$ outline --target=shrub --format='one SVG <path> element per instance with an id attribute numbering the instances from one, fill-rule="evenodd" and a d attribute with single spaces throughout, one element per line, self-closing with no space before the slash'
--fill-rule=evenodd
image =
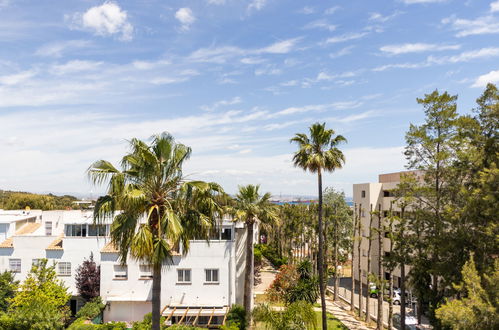
<path id="1" fill-rule="evenodd" d="M 230 330 L 234 329 L 245 330 L 247 326 L 246 315 L 246 313 L 244 307 L 240 305 L 234 304 L 231 308 L 228 313 L 226 320 L 226 328 L 224 329 Z"/>
<path id="2" fill-rule="evenodd" d="M 288 263 L 288 259 L 284 257 L 280 258 L 278 251 L 273 247 L 266 244 L 256 244 L 254 249 L 261 251 L 262 255 L 266 258 L 276 267 L 280 267 L 283 265 Z"/>
<path id="3" fill-rule="evenodd" d="M 295 266 L 291 265 L 282 265 L 279 270 L 279 272 L 276 276 L 274 280 L 266 292 L 268 296 L 270 301 L 285 301 L 288 290 L 297 283 L 299 275 Z"/>
<path id="4" fill-rule="evenodd" d="M 255 321 L 259 321 L 265 323 L 268 329 L 277 330 L 300 329 L 315 329 L 317 321 L 312 305 L 303 301 L 299 301 L 287 306 L 283 311 L 277 311 L 267 304 L 257 306 L 253 311 L 253 314 Z"/>
<path id="5" fill-rule="evenodd" d="M 97 297 L 92 299 L 92 300 L 88 302 L 76 313 L 76 317 L 78 318 L 82 318 L 91 320 L 100 315 L 102 311 L 105 308 L 105 304 L 102 303 L 102 301 L 101 297 Z"/>

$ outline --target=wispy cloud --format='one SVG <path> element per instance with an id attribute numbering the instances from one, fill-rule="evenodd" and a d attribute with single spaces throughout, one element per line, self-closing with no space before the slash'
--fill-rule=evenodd
<path id="1" fill-rule="evenodd" d="M 393 14 L 385 16 L 380 13 L 376 12 L 371 13 L 369 16 L 369 21 L 378 22 L 383 23 L 388 21 L 402 14 L 402 12 L 397 11 L 393 13 Z"/>
<path id="2" fill-rule="evenodd" d="M 497 71 L 490 71 L 489 73 L 479 76 L 475 81 L 471 87 L 478 87 L 482 88 L 484 87 L 489 83 L 499 83 L 499 70 L 495 70 Z"/>
<path id="3" fill-rule="evenodd" d="M 401 0 L 406 4 L 420 4 L 437 3 L 445 2 L 448 0 Z"/>
<path id="4" fill-rule="evenodd" d="M 262 9 L 266 6 L 267 2 L 267 0 L 251 0 L 251 2 L 249 3 L 247 8 L 248 12 L 257 11 L 261 10 Z"/>
<path id="5" fill-rule="evenodd" d="M 347 41 L 359 39 L 364 37 L 370 33 L 367 32 L 359 32 L 355 33 L 348 33 L 328 38 L 325 43 L 336 43 L 345 42 Z"/>
<path id="6" fill-rule="evenodd" d="M 36 50 L 35 55 L 53 57 L 61 57 L 63 54 L 84 48 L 89 47 L 93 43 L 88 40 L 66 40 L 68 41 L 63 41 L 46 44 L 42 46 Z"/>
<path id="7" fill-rule="evenodd" d="M 301 38 L 293 38 L 276 42 L 266 47 L 253 49 L 247 49 L 234 46 L 223 46 L 217 47 L 201 48 L 191 53 L 188 57 L 189 61 L 198 62 L 225 63 L 227 60 L 237 56 L 243 57 L 247 59 L 250 56 L 265 54 L 285 54 L 292 51 Z"/>
<path id="8" fill-rule="evenodd" d="M 326 15 L 331 15 L 335 13 L 336 12 L 342 8 L 339 6 L 334 6 L 332 7 L 331 7 L 325 10 L 324 13 Z"/>
<path id="9" fill-rule="evenodd" d="M 446 25 L 450 25 L 451 29 L 456 31 L 456 37 L 464 37 L 472 35 L 493 34 L 499 33 L 499 18 L 489 15 L 490 16 L 485 16 L 474 19 L 463 19 L 454 17 L 454 16 L 443 19 L 442 23 Z"/>
<path id="10" fill-rule="evenodd" d="M 117 3 L 110 1 L 98 6 L 92 7 L 84 13 L 77 13 L 72 16 L 68 16 L 65 18 L 69 20 L 73 27 L 92 31 L 97 35 L 103 36 L 120 35 L 120 39 L 127 41 L 132 39 L 134 29 L 130 22 L 129 24 L 127 12 L 121 9 Z"/>
<path id="11" fill-rule="evenodd" d="M 498 12 L 499 10 L 499 0 L 491 3 L 490 4 L 490 11 L 493 12 Z"/>
<path id="12" fill-rule="evenodd" d="M 380 51 L 393 55 L 397 55 L 402 54 L 423 52 L 436 51 L 455 50 L 460 49 L 461 45 L 441 45 L 437 44 L 417 43 L 404 43 L 406 44 L 388 45 L 384 46 L 380 48 Z"/>
<path id="13" fill-rule="evenodd" d="M 332 53 L 329 54 L 329 57 L 334 59 L 335 58 L 341 57 L 352 53 L 352 49 L 356 47 L 354 46 L 348 46 L 341 49 L 336 52 Z"/>
<path id="14" fill-rule="evenodd" d="M 361 106 L 363 103 L 359 101 L 342 101 L 340 102 L 335 102 L 328 104 L 307 105 L 299 107 L 291 107 L 281 110 L 277 112 L 272 115 L 274 117 L 278 116 L 291 115 L 302 113 L 311 112 L 319 112 L 327 110 L 340 110 L 353 109 Z"/>
<path id="15" fill-rule="evenodd" d="M 222 107 L 239 104 L 243 101 L 242 100 L 239 96 L 237 96 L 230 99 L 226 99 L 218 101 L 217 101 L 211 105 L 205 105 L 201 106 L 201 109 L 205 111 L 213 111 L 221 107 Z"/>
<path id="16" fill-rule="evenodd" d="M 323 19 L 318 19 L 320 20 L 316 20 L 309 23 L 304 26 L 304 29 L 321 29 L 329 31 L 334 31 L 337 27 L 336 25 L 330 24 L 327 20 Z"/>

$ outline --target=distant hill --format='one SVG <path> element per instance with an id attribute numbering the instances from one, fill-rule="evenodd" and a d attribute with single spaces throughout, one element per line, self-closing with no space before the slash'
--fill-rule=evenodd
<path id="1" fill-rule="evenodd" d="M 28 207 L 32 209 L 53 210 L 80 209 L 82 206 L 72 203 L 78 199 L 76 197 L 69 195 L 58 196 L 51 194 L 38 194 L 26 192 L 10 191 L 0 190 L 0 209 L 11 210 L 15 210 L 24 209 Z"/>

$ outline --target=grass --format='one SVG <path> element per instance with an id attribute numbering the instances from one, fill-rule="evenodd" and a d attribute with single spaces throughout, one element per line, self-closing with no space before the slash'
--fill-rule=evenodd
<path id="1" fill-rule="evenodd" d="M 327 313 L 327 318 L 328 330 L 348 330 L 348 328 L 344 325 L 330 313 Z M 316 314 L 317 325 L 316 329 L 318 330 L 322 329 L 322 325 L 321 312 L 317 311 Z M 253 327 L 253 330 L 268 330 L 264 323 L 260 322 L 256 322 L 258 323 Z"/>
<path id="2" fill-rule="evenodd" d="M 344 325 L 336 318 L 331 314 L 327 312 L 327 321 L 328 329 L 339 330 L 348 330 L 348 328 Z M 321 328 L 322 323 L 321 312 L 316 312 L 317 325 L 317 329 L 322 329 L 322 326 Z"/>

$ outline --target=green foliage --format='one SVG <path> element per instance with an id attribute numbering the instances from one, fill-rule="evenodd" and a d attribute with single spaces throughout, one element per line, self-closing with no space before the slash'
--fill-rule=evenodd
<path id="1" fill-rule="evenodd" d="M 123 330 L 127 329 L 127 326 L 125 322 L 110 322 L 103 324 L 96 324 L 86 323 L 90 321 L 83 318 L 80 318 L 76 320 L 66 329 L 71 330 Z"/>
<path id="2" fill-rule="evenodd" d="M 74 209 L 80 209 L 79 205 L 72 203 L 78 199 L 73 196 L 67 195 L 61 196 L 38 194 L 24 192 L 4 191 L 0 190 L 0 209 L 13 210 L 19 210 L 28 207 L 32 209 L 51 210 Z"/>
<path id="3" fill-rule="evenodd" d="M 227 315 L 225 329 L 228 330 L 237 329 L 241 330 L 245 330 L 247 326 L 246 313 L 244 307 L 239 305 L 235 304 L 230 309 Z"/>
<path id="4" fill-rule="evenodd" d="M 318 287 L 319 283 L 317 277 L 312 275 L 312 265 L 309 260 L 305 260 L 298 265 L 297 269 L 299 276 L 297 282 L 289 287 L 285 295 L 285 299 L 287 303 L 293 303 L 299 301 L 304 301 L 312 304 L 316 302 L 319 296 L 319 289 Z"/>
<path id="5" fill-rule="evenodd" d="M 9 305 L 9 301 L 14 295 L 17 289 L 19 282 L 14 280 L 14 276 L 10 271 L 5 271 L 0 274 L 0 312 L 6 312 Z"/>
<path id="6" fill-rule="evenodd" d="M 268 329 L 277 330 L 294 330 L 315 329 L 316 325 L 316 315 L 311 304 L 302 301 L 298 301 L 289 305 L 282 311 L 276 311 L 272 309 L 272 307 L 266 304 L 260 305 L 254 308 L 253 313 L 253 317 L 255 321 L 264 323 Z"/>
<path id="7" fill-rule="evenodd" d="M 262 255 L 270 261 L 274 266 L 279 268 L 280 267 L 288 263 L 288 259 L 285 257 L 281 257 L 278 252 L 276 248 L 266 244 L 255 244 L 255 252 L 261 255 Z M 257 258 L 255 253 L 255 260 Z"/>
<path id="8" fill-rule="evenodd" d="M 165 329 L 174 330 L 203 330 L 206 328 L 201 328 L 192 326 L 182 325 L 173 325 L 167 328 L 165 326 Z"/>
<path id="9" fill-rule="evenodd" d="M 463 283 L 455 285 L 455 289 L 462 294 L 462 298 L 448 301 L 435 311 L 437 318 L 441 320 L 442 324 L 453 329 L 462 330 L 468 329 L 472 330 L 487 329 L 499 329 L 499 303 L 498 299 L 499 295 L 499 260 L 495 259 L 495 263 L 490 275 L 480 276 L 476 268 L 473 256 L 473 254 L 465 264 L 462 270 Z"/>
<path id="10" fill-rule="evenodd" d="M 105 308 L 105 304 L 102 303 L 102 301 L 101 297 L 95 297 L 95 298 L 88 302 L 77 312 L 76 317 L 78 318 L 82 318 L 91 320 L 100 315 L 104 308 Z"/>
<path id="11" fill-rule="evenodd" d="M 66 305 L 71 296 L 61 281 L 57 279 L 55 265 L 51 266 L 47 266 L 47 259 L 42 259 L 38 265 L 34 265 L 24 282 L 20 286 L 19 290 L 16 294 L 10 301 L 9 311 L 8 316 L 15 325 L 15 329 L 62 329 L 70 314 L 68 306 Z"/>

